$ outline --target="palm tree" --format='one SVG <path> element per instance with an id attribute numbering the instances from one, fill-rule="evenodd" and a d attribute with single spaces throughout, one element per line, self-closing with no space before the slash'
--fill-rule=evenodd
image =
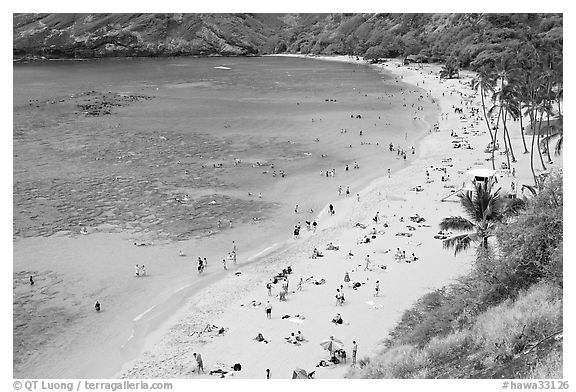
<path id="1" fill-rule="evenodd" d="M 492 186 L 481 183 L 475 183 L 475 191 L 468 191 L 459 195 L 461 204 L 467 216 L 467 217 L 454 216 L 445 218 L 441 221 L 440 226 L 441 230 L 445 230 L 467 232 L 463 234 L 455 235 L 443 241 L 443 247 L 446 249 L 454 248 L 455 255 L 469 248 L 474 243 L 479 243 L 478 249 L 488 250 L 488 240 L 493 234 L 495 225 L 503 221 L 508 217 L 518 212 L 523 207 L 523 201 L 520 199 L 510 199 L 500 194 L 500 188 L 492 193 Z"/>
<path id="2" fill-rule="evenodd" d="M 475 78 L 472 80 L 471 85 L 472 89 L 476 90 L 480 90 L 482 105 L 484 116 L 488 130 L 490 134 L 491 141 L 495 140 L 488 120 L 488 116 L 486 111 L 485 96 L 489 93 L 493 93 L 495 80 L 494 75 L 487 67 L 483 67 L 483 68 L 479 70 Z"/>

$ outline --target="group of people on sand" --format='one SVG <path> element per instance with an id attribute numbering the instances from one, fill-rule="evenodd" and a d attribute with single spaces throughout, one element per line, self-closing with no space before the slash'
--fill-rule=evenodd
<path id="1" fill-rule="evenodd" d="M 202 259 L 201 257 L 198 257 L 198 272 L 199 274 L 203 273 L 204 270 L 207 266 L 207 258 Z"/>
<path id="2" fill-rule="evenodd" d="M 135 266 L 135 276 L 138 277 L 142 277 L 146 276 L 146 269 L 144 265 L 139 266 L 137 263 Z"/>
<path id="3" fill-rule="evenodd" d="M 395 259 L 398 263 L 403 261 L 407 263 L 411 263 L 417 261 L 418 257 L 413 253 L 408 257 L 406 257 L 406 251 L 402 250 L 399 249 L 401 248 L 397 248 L 397 250 L 395 254 Z"/>
<path id="4" fill-rule="evenodd" d="M 284 338 L 287 343 L 293 344 L 298 346 L 305 342 L 306 340 L 303 335 L 301 331 L 297 331 L 297 333 L 291 332 L 290 336 Z"/>

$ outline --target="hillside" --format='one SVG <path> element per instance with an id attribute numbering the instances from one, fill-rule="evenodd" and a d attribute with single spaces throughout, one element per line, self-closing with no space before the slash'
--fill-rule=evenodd
<path id="1" fill-rule="evenodd" d="M 563 35 L 563 19 L 561 14 L 15 14 L 13 18 L 13 54 L 15 58 L 42 56 L 50 58 L 79 58 L 122 56 L 174 56 L 207 55 L 239 56 L 277 53 L 344 54 L 357 55 L 373 58 L 415 55 L 422 61 L 443 61 L 452 56 L 458 58 L 461 66 L 467 66 L 482 53 L 498 53 L 526 38 L 534 36 L 562 45 Z"/>

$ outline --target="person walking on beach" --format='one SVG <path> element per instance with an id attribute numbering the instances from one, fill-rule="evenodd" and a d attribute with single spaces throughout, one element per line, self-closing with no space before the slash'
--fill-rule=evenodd
<path id="1" fill-rule="evenodd" d="M 346 193 L 347 198 L 349 195 L 350 197 L 350 190 L 349 186 L 347 186 Z"/>
<path id="2" fill-rule="evenodd" d="M 94 306 L 96 311 L 99 312 L 101 311 L 101 306 L 99 302 L 100 301 L 96 301 L 95 305 Z"/>
<path id="3" fill-rule="evenodd" d="M 391 178 L 391 172 L 390 168 L 387 169 L 388 175 L 388 177 Z"/>
<path id="4" fill-rule="evenodd" d="M 340 185 L 338 189 L 339 196 L 341 196 L 342 192 L 342 186 Z"/>
<path id="5" fill-rule="evenodd" d="M 135 276 L 138 277 L 140 276 L 140 268 L 138 264 L 136 264 L 135 267 Z"/>
<path id="6" fill-rule="evenodd" d="M 271 306 L 270 301 L 267 301 L 267 303 L 265 307 L 265 310 L 267 319 L 271 319 L 272 308 L 272 304 Z"/>
<path id="7" fill-rule="evenodd" d="M 203 259 L 203 270 L 206 266 L 207 268 L 207 259 L 205 256 Z"/>
<path id="8" fill-rule="evenodd" d="M 294 212 L 295 210 L 295 213 L 298 213 L 298 207 L 299 207 L 297 203 L 295 206 Z"/>
<path id="9" fill-rule="evenodd" d="M 299 282 L 297 286 L 297 291 L 301 291 L 302 289 L 303 282 L 303 278 L 301 277 Z"/>
<path id="10" fill-rule="evenodd" d="M 360 196 L 358 192 L 357 197 L 357 202 L 360 202 Z"/>
<path id="11" fill-rule="evenodd" d="M 318 224 L 317 223 L 315 219 L 312 224 L 314 234 L 316 231 L 316 229 Z"/>
<path id="12" fill-rule="evenodd" d="M 271 374 L 270 369 L 266 369 L 266 379 L 271 379 Z"/>
<path id="13" fill-rule="evenodd" d="M 146 276 L 146 270 L 144 265 L 142 265 L 140 269 L 140 276 Z"/>
<path id="14" fill-rule="evenodd" d="M 203 368 L 203 361 L 200 353 L 193 353 L 194 358 L 196 359 L 197 365 L 197 371 L 199 375 L 201 371 L 202 372 L 205 373 L 204 369 Z"/>
<path id="15" fill-rule="evenodd" d="M 366 264 L 365 265 L 364 271 L 368 270 L 370 262 L 370 258 L 368 257 L 371 255 L 367 255 L 365 259 Z"/>
<path id="16" fill-rule="evenodd" d="M 266 286 L 266 287 L 268 291 L 268 296 L 272 296 L 272 283 L 270 282 L 268 282 Z"/>
<path id="17" fill-rule="evenodd" d="M 330 204 L 329 207 L 329 211 L 330 215 L 334 215 L 335 211 L 334 213 L 334 208 L 332 204 Z"/>
<path id="18" fill-rule="evenodd" d="M 34 283 L 33 276 L 30 276 L 29 281 L 31 286 L 34 285 L 35 281 Z"/>
<path id="19" fill-rule="evenodd" d="M 379 281 L 376 281 L 375 292 L 374 296 L 377 297 L 379 296 Z"/>
<path id="20" fill-rule="evenodd" d="M 356 363 L 357 349 L 357 345 L 356 341 L 353 341 L 352 350 L 352 364 L 355 365 Z"/>
<path id="21" fill-rule="evenodd" d="M 226 260 L 224 257 L 222 261 L 223 265 L 223 269 L 226 270 L 227 270 Z"/>

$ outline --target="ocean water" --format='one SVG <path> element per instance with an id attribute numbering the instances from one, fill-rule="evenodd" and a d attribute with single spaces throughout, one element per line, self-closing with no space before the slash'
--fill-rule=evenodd
<path id="1" fill-rule="evenodd" d="M 314 219 L 325 206 L 338 200 L 338 186 L 350 187 L 353 196 L 372 180 L 409 163 L 388 149 L 388 142 L 407 150 L 426 134 L 438 108 L 425 93 L 368 66 L 297 58 L 264 57 L 260 58 L 194 58 L 112 59 L 14 64 L 13 103 L 14 369 L 21 376 L 64 377 L 109 374 L 141 348 L 135 338 L 129 350 L 124 347 L 135 329 L 142 340 L 154 323 L 168 320 L 189 295 L 224 273 L 219 262 L 231 248 L 232 239 L 239 247 L 239 269 L 249 261 L 266 262 L 266 250 L 278 249 L 275 244 L 290 244 L 293 224 Z M 145 263 L 151 273 L 148 280 L 131 279 L 135 263 Z M 86 312 L 97 298 L 107 305 L 98 322 Z M 195 260 L 200 255 L 211 262 L 204 276 L 196 276 Z M 32 274 L 37 282 L 33 291 L 26 279 Z M 85 352 L 101 351 L 87 363 Z M 155 244 L 148 247 L 134 247 L 131 241 Z M 97 235 L 79 236 L 83 227 Z M 108 343 L 100 349 L 95 334 Z M 337 175 L 326 178 L 325 171 L 334 169 Z M 178 249 L 183 249 L 188 257 L 178 257 Z M 352 169 L 355 161 L 361 169 Z"/>
<path id="2" fill-rule="evenodd" d="M 397 156 L 386 152 L 389 141 L 406 148 L 427 128 L 423 121 L 413 119 L 415 102 L 428 110 L 435 106 L 428 101 L 417 102 L 417 92 L 408 94 L 409 87 L 367 66 L 296 58 L 263 57 L 259 58 L 200 58 L 110 59 L 82 61 L 59 61 L 14 65 L 14 233 L 15 237 L 46 236 L 61 231 L 77 231 L 82 227 L 96 228 L 105 225 L 131 230 L 142 239 L 181 240 L 213 235 L 237 225 L 266 221 L 275 232 L 287 225 L 286 215 L 297 205 L 305 213 L 296 220 L 311 219 L 337 192 L 338 185 L 355 187 L 382 174 Z M 344 173 L 344 166 L 356 160 L 362 169 Z M 318 173 L 335 168 L 336 177 L 320 177 Z"/>

